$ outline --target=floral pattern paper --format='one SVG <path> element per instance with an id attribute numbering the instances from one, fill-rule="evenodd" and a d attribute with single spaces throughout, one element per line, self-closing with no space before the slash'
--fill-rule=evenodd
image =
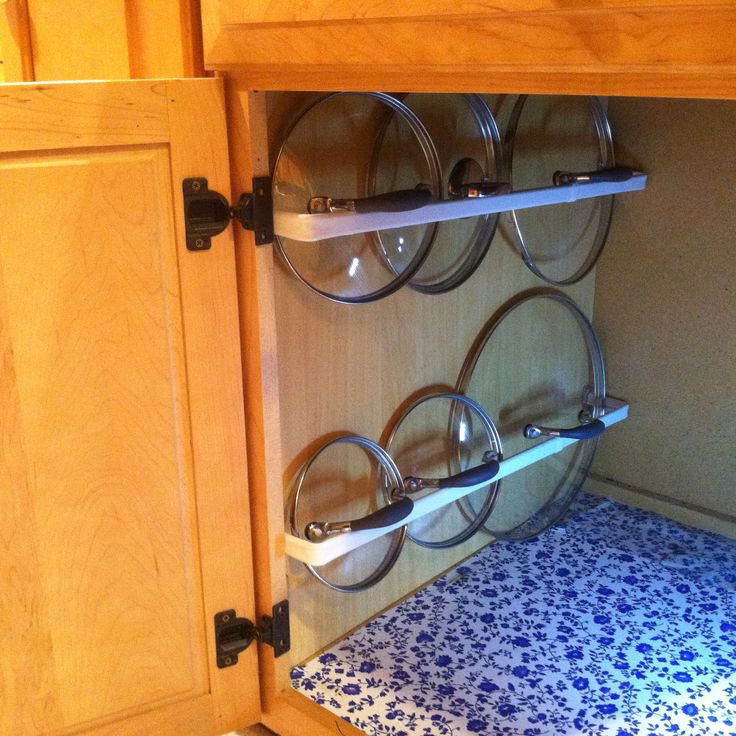
<path id="1" fill-rule="evenodd" d="M 583 496 L 564 523 L 527 542 L 493 544 L 455 570 L 370 623 L 312 661 L 292 671 L 293 687 L 371 735 L 430 736 L 508 735 L 513 736 L 617 736 L 681 734 L 685 736 L 736 736 L 736 541 L 684 526 L 665 518 L 609 501 Z"/>

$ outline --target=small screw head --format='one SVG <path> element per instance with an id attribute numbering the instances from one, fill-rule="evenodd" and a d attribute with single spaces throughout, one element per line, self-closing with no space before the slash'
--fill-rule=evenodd
<path id="1" fill-rule="evenodd" d="M 205 247 L 205 242 L 203 238 L 197 238 L 194 243 L 195 247 L 200 249 Z"/>
<path id="2" fill-rule="evenodd" d="M 196 192 L 200 190 L 201 188 L 201 182 L 197 181 L 193 181 L 191 184 L 191 189 Z"/>
<path id="3" fill-rule="evenodd" d="M 222 622 L 227 623 L 230 621 L 230 615 L 228 614 L 223 614 L 222 617 Z"/>
<path id="4" fill-rule="evenodd" d="M 224 661 L 226 665 L 232 665 L 233 663 L 233 661 L 231 657 L 226 657 Z"/>

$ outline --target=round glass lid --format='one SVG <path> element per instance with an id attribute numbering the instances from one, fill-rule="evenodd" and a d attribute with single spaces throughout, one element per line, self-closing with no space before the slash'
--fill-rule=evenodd
<path id="1" fill-rule="evenodd" d="M 408 525 L 408 537 L 418 544 L 432 548 L 445 548 L 459 544 L 472 536 L 483 524 L 492 510 L 497 494 L 499 483 L 492 480 L 497 471 L 501 453 L 500 439 L 492 420 L 482 407 L 468 397 L 452 393 L 438 393 L 419 398 L 404 410 L 393 425 L 385 445 L 403 477 L 404 493 L 415 501 L 442 488 L 461 489 L 467 485 L 481 485 L 468 496 L 469 504 L 452 503 L 429 513 Z M 386 500 L 396 497 L 386 492 Z"/>
<path id="2" fill-rule="evenodd" d="M 401 488 L 402 480 L 394 462 L 381 446 L 363 437 L 349 435 L 335 438 L 322 445 L 301 468 L 294 481 L 289 513 L 290 532 L 298 537 L 316 542 L 338 534 L 351 533 L 351 526 L 356 530 L 368 515 L 375 515 L 381 506 L 385 512 L 389 505 L 382 502 L 383 494 L 379 490 L 386 482 L 394 488 Z M 305 564 L 311 574 L 332 589 L 343 592 L 359 592 L 376 584 L 389 572 L 397 560 L 406 537 L 406 527 L 403 526 L 358 548 L 324 565 L 317 567 Z"/>
<path id="3" fill-rule="evenodd" d="M 444 199 L 466 196 L 471 186 L 482 185 L 474 188 L 475 193 L 498 184 L 501 166 L 501 149 L 498 129 L 492 112 L 482 97 L 471 94 L 434 94 L 412 93 L 402 97 L 402 101 L 422 120 L 435 146 L 441 167 L 442 195 Z M 495 214 L 438 223 L 434 242 L 426 260 L 409 282 L 411 287 L 424 293 L 441 293 L 457 287 L 471 276 L 486 254 L 495 233 L 498 218 Z M 398 137 L 407 133 L 396 125 L 389 125 L 377 141 L 373 177 L 378 191 L 385 190 L 395 176 L 395 151 L 406 143 Z M 395 272 L 399 274 L 404 264 L 402 233 L 391 230 L 380 233 L 380 242 L 385 258 Z"/>
<path id="4" fill-rule="evenodd" d="M 307 214 L 317 212 L 330 217 L 350 216 L 344 210 L 373 211 L 399 207 L 408 208 L 419 198 L 428 202 L 440 196 L 439 166 L 432 142 L 420 120 L 399 100 L 383 93 L 337 93 L 319 99 L 300 115 L 288 132 L 277 156 L 273 176 L 273 213 Z M 374 301 L 395 291 L 415 273 L 426 257 L 437 225 L 429 224 L 324 239 L 317 242 L 303 242 L 276 235 L 275 246 L 291 271 L 307 286 L 328 299 L 349 303 Z M 371 175 L 374 151 L 378 139 L 386 141 L 382 146 L 387 163 L 378 182 Z M 383 238 L 397 243 L 396 258 L 388 264 L 381 245 Z M 398 204 L 396 199 L 390 201 L 366 198 L 397 192 L 401 202 L 410 201 L 409 205 Z"/>
<path id="5" fill-rule="evenodd" d="M 529 424 L 562 429 L 578 428 L 601 415 L 605 399 L 605 379 L 602 355 L 596 335 L 582 311 L 567 296 L 545 292 L 515 300 L 486 325 L 477 338 L 458 379 L 458 391 L 469 396 L 494 413 L 506 460 L 543 442 L 552 441 L 546 436 L 528 440 L 524 430 Z M 561 451 L 546 457 L 503 479 L 503 487 L 484 527 L 498 538 L 523 539 L 537 534 L 559 519 L 576 495 L 588 472 L 597 443 L 597 439 L 585 439 L 570 444 Z M 475 513 L 479 507 L 469 498 L 470 511 Z"/>
<path id="6" fill-rule="evenodd" d="M 605 111 L 597 98 L 569 96 L 519 96 L 511 113 L 506 137 L 509 177 L 515 190 L 550 187 L 556 172 L 587 172 L 615 166 L 612 136 Z M 613 196 L 609 196 L 511 212 L 514 238 L 526 264 L 536 275 L 552 284 L 568 284 L 576 282 L 588 273 L 595 263 L 605 243 L 612 214 Z"/>

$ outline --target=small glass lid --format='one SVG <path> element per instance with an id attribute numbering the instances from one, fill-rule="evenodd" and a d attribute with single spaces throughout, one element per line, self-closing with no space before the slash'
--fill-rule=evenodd
<path id="1" fill-rule="evenodd" d="M 484 409 L 468 397 L 453 393 L 434 393 L 420 398 L 409 405 L 392 425 L 385 447 L 395 462 L 403 479 L 407 494 L 414 500 L 437 490 L 431 483 L 500 459 L 501 453 L 501 442 L 493 421 Z M 412 522 L 408 528 L 408 537 L 420 545 L 432 548 L 445 548 L 457 545 L 471 537 L 484 523 L 491 511 L 497 495 L 499 482 L 491 482 L 466 497 L 471 503 L 454 503 L 430 513 Z M 407 489 L 407 480 L 430 479 L 427 489 Z M 389 493 L 384 493 L 387 501 L 394 497 Z"/>
<path id="2" fill-rule="evenodd" d="M 314 522 L 339 522 L 361 518 L 383 506 L 383 490 L 387 482 L 393 488 L 402 488 L 402 479 L 390 456 L 376 443 L 361 436 L 347 435 L 331 439 L 318 448 L 301 468 L 294 480 L 289 513 L 289 522 L 292 534 L 307 540 L 307 527 Z M 342 592 L 359 592 L 376 584 L 389 572 L 399 557 L 406 535 L 405 525 L 348 553 L 324 565 L 317 567 L 305 564 L 310 573 L 330 588 Z"/>
<path id="3" fill-rule="evenodd" d="M 300 115 L 287 134 L 276 159 L 273 176 L 273 211 L 307 214 L 312 197 L 326 197 L 348 201 L 397 191 L 429 189 L 432 198 L 438 198 L 440 191 L 439 166 L 431 140 L 419 119 L 399 100 L 383 93 L 337 93 L 319 99 Z M 357 234 L 313 242 L 302 242 L 276 236 L 275 246 L 292 272 L 311 289 L 331 300 L 349 303 L 374 301 L 395 291 L 415 273 L 426 257 L 437 226 L 430 224 L 401 227 L 390 231 Z M 386 140 L 382 146 L 387 164 L 382 170 L 380 181 L 371 176 L 375 146 L 378 139 Z M 380 246 L 384 237 L 397 244 L 395 257 L 389 265 Z"/>
<path id="4" fill-rule="evenodd" d="M 509 178 L 515 190 L 552 186 L 556 171 L 585 172 L 611 167 L 615 165 L 611 130 L 601 102 L 596 97 L 554 96 L 519 96 L 512 111 L 505 140 Z M 513 234 L 526 265 L 537 275 L 549 283 L 561 285 L 574 283 L 584 277 L 594 265 L 605 243 L 612 214 L 613 196 L 609 196 L 512 212 Z"/>
<path id="5" fill-rule="evenodd" d="M 541 424 L 549 427 L 570 428 L 600 416 L 605 398 L 604 366 L 599 344 L 590 322 L 572 300 L 558 293 L 541 293 L 514 300 L 486 325 L 477 338 L 458 379 L 458 392 L 466 394 L 494 413 L 506 459 L 547 439 L 526 439 L 524 431 L 527 424 Z M 588 472 L 597 443 L 594 439 L 576 441 L 559 452 L 504 478 L 503 487 L 485 526 L 496 538 L 521 539 L 536 535 L 557 520 L 565 511 L 577 493 Z"/>
<path id="6" fill-rule="evenodd" d="M 501 149 L 499 133 L 493 114 L 482 97 L 471 94 L 445 94 L 413 93 L 402 96 L 402 101 L 421 119 L 435 145 L 441 166 L 442 195 L 444 199 L 460 196 L 457 190 L 464 185 L 483 182 L 496 183 L 501 175 Z M 441 293 L 457 287 L 471 276 L 486 254 L 495 233 L 498 218 L 495 214 L 438 223 L 435 239 L 427 258 L 409 283 L 412 288 L 425 293 Z M 386 129 L 377 144 L 374 166 L 374 179 L 379 189 L 383 191 L 394 176 L 395 151 L 404 145 L 398 136 L 406 133 L 395 125 Z M 380 240 L 386 260 L 398 273 L 402 267 L 402 234 L 394 230 L 381 233 Z"/>

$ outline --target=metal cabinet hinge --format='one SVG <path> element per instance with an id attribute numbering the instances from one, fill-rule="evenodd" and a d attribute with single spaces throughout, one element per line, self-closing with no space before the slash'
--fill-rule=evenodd
<path id="1" fill-rule="evenodd" d="M 274 657 L 278 657 L 290 650 L 289 605 L 287 599 L 273 606 L 271 616 L 263 615 L 257 625 L 249 619 L 237 617 L 235 610 L 222 611 L 215 615 L 215 636 L 217 663 L 218 669 L 235 665 L 238 661 L 238 654 L 248 648 L 255 639 L 274 648 Z"/>
<path id="2" fill-rule="evenodd" d="M 237 204 L 232 206 L 222 194 L 208 188 L 207 178 L 184 178 L 182 185 L 184 200 L 186 243 L 187 249 L 195 251 L 208 250 L 211 246 L 211 238 L 222 232 L 228 225 L 231 219 L 237 219 L 245 229 L 254 231 L 257 246 L 273 242 L 273 215 L 270 177 L 254 177 L 252 181 L 252 192 L 241 194 Z"/>

